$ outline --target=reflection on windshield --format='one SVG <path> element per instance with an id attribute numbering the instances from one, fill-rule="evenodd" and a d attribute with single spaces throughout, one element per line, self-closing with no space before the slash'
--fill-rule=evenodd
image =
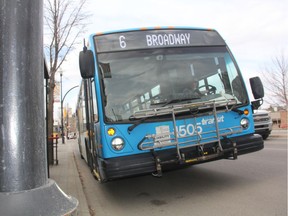
<path id="1" fill-rule="evenodd" d="M 190 100 L 197 101 L 206 101 L 218 99 L 236 99 L 239 104 L 247 102 L 247 94 L 245 90 L 243 82 L 238 73 L 234 64 L 225 48 L 221 47 L 213 48 L 176 48 L 172 49 L 136 51 L 99 54 L 98 58 L 100 67 L 104 75 L 104 82 L 106 99 L 105 108 L 106 119 L 113 121 L 120 121 L 129 120 L 129 116 L 133 115 L 135 112 L 159 106 L 164 106 L 173 103 L 186 103 Z"/>

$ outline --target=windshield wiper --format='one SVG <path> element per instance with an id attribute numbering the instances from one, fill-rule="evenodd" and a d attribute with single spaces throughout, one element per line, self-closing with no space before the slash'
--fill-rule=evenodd
<path id="1" fill-rule="evenodd" d="M 153 105 L 161 105 L 159 104 L 163 105 L 160 107 L 164 107 L 169 104 L 180 102 L 199 99 L 201 98 L 197 97 L 191 97 L 193 98 L 188 98 L 174 99 L 168 100 L 170 101 L 156 103 L 154 104 L 150 104 Z M 128 131 L 129 133 L 136 127 L 144 122 L 149 118 L 155 116 L 146 116 L 148 117 L 143 117 L 143 118 L 136 122 L 132 125 L 128 127 Z"/>
<path id="2" fill-rule="evenodd" d="M 168 101 L 156 103 L 152 103 L 151 105 L 163 105 L 160 107 L 165 107 L 167 105 L 174 103 L 187 101 L 191 100 L 202 99 L 199 97 L 193 97 L 189 98 L 184 98 L 172 99 Z"/>
<path id="3" fill-rule="evenodd" d="M 235 108 L 230 109 L 233 111 L 239 114 L 240 115 L 244 114 L 244 111 L 243 111 L 239 109 L 234 107 Z"/>
<path id="4" fill-rule="evenodd" d="M 144 122 L 150 117 L 153 117 L 151 116 L 147 116 L 149 117 L 145 117 L 141 119 L 132 125 L 128 127 L 128 131 L 129 133 L 136 127 L 140 124 Z"/>

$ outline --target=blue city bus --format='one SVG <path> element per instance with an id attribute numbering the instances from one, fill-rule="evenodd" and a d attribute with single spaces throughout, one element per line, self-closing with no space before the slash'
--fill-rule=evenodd
<path id="1" fill-rule="evenodd" d="M 93 34 L 89 38 L 88 45 L 84 45 L 79 57 L 80 69 L 82 80 L 77 106 L 79 137 L 79 147 L 81 155 L 87 162 L 92 172 L 99 181 L 104 182 L 115 179 L 151 173 L 155 176 L 161 176 L 163 171 L 179 168 L 220 159 L 237 159 L 238 155 L 254 152 L 263 149 L 264 145 L 261 135 L 254 134 L 253 109 L 259 108 L 265 93 L 259 76 L 249 79 L 255 101 L 250 102 L 243 78 L 237 64 L 224 40 L 215 30 L 183 27 L 157 27 L 125 30 Z"/>

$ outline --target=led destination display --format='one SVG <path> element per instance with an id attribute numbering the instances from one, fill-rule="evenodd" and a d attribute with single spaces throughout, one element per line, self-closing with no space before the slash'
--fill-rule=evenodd
<path id="1" fill-rule="evenodd" d="M 209 46 L 225 45 L 225 42 L 217 32 L 213 30 L 204 30 L 182 29 L 162 29 L 158 30 L 149 30 L 135 31 L 125 32 L 114 34 L 110 34 L 96 35 L 94 38 L 96 46 L 97 53 L 104 52 L 119 51 L 140 49 L 161 48 L 170 47 L 193 46 Z"/>

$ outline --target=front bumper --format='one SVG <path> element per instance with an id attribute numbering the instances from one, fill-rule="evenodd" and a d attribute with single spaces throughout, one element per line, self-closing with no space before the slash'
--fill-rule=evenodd
<path id="1" fill-rule="evenodd" d="M 179 158 L 175 148 L 170 148 L 170 149 L 147 152 L 142 154 L 133 155 L 121 157 L 105 159 L 100 159 L 99 163 L 102 175 L 103 173 L 102 179 L 105 181 L 113 179 L 137 175 L 141 175 L 149 173 L 155 173 L 161 174 L 162 170 L 175 169 L 191 165 L 222 159 L 229 158 L 236 159 L 238 155 L 246 154 L 260 150 L 264 148 L 264 143 L 262 137 L 257 134 L 252 134 L 248 135 L 221 140 L 222 150 L 217 147 L 217 143 L 206 144 L 202 149 L 197 146 L 186 148 L 180 150 L 181 158 Z"/>

